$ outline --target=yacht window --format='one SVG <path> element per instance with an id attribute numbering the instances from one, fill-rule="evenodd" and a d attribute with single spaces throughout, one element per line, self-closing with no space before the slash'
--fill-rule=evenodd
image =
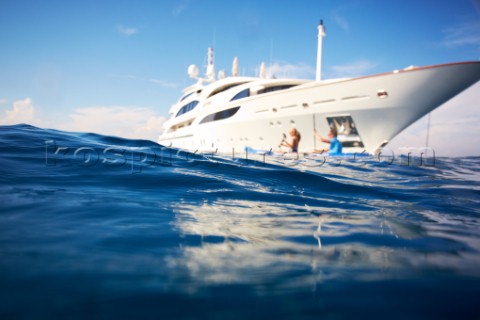
<path id="1" fill-rule="evenodd" d="M 281 85 L 279 86 L 274 86 L 265 88 L 258 91 L 258 94 L 268 93 L 270 92 L 282 90 L 288 89 L 297 85 Z"/>
<path id="2" fill-rule="evenodd" d="M 180 101 L 182 101 L 186 99 L 186 98 L 190 96 L 195 92 L 191 92 L 187 94 L 180 99 Z"/>
<path id="3" fill-rule="evenodd" d="M 176 115 L 176 117 L 177 117 L 188 112 L 192 110 L 198 105 L 199 101 L 193 101 L 185 105 L 180 109 Z"/>
<path id="4" fill-rule="evenodd" d="M 240 82 L 242 83 L 237 83 L 223 87 L 220 88 L 212 92 L 208 97 L 210 97 L 219 93 L 223 92 L 232 88 L 240 85 L 246 83 L 244 82 Z"/>
<path id="5" fill-rule="evenodd" d="M 237 112 L 240 108 L 240 106 L 232 108 L 217 112 L 209 115 L 200 121 L 200 124 L 226 119 L 231 117 L 237 113 Z"/>
<path id="6" fill-rule="evenodd" d="M 230 101 L 231 101 L 244 98 L 250 96 L 250 88 L 249 90 L 248 88 L 236 94 Z"/>

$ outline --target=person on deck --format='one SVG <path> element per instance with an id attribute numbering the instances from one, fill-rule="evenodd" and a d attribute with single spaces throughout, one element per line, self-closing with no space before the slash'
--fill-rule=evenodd
<path id="1" fill-rule="evenodd" d="M 299 131 L 295 128 L 292 128 L 289 133 L 291 137 L 291 141 L 290 143 L 283 139 L 280 145 L 283 146 L 289 147 L 291 150 L 291 152 L 297 153 L 298 151 L 299 143 L 301 139 L 301 135 Z"/>
<path id="2" fill-rule="evenodd" d="M 337 155 L 342 153 L 342 145 L 340 141 L 338 140 L 337 135 L 337 130 L 335 127 L 331 127 L 329 132 L 328 134 L 328 138 L 325 138 L 319 135 L 315 129 L 314 128 L 314 133 L 317 138 L 322 142 L 326 143 L 330 145 L 329 149 L 325 149 L 315 150 L 317 152 L 322 152 L 320 153 L 327 152 L 328 150 L 328 154 L 333 155 Z"/>

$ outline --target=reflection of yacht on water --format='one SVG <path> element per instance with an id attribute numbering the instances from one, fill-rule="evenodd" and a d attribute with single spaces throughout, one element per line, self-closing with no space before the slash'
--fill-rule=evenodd
<path id="1" fill-rule="evenodd" d="M 277 282 L 284 285 L 299 267 L 312 270 L 301 277 L 294 276 L 295 286 L 309 286 L 321 280 L 344 278 L 345 267 L 364 270 L 374 267 L 383 266 L 386 262 L 391 267 L 397 267 L 405 263 L 408 259 L 404 254 L 406 250 L 380 249 L 371 251 L 371 243 L 358 242 L 356 237 L 351 238 L 353 230 L 361 230 L 367 234 L 383 234 L 385 228 L 386 237 L 396 237 L 402 239 L 425 237 L 425 230 L 413 229 L 383 213 L 366 215 L 363 210 L 354 210 L 340 211 L 341 201 L 331 207 L 322 207 L 283 203 L 229 199 L 202 203 L 201 205 L 182 202 L 175 206 L 175 219 L 172 225 L 181 235 L 190 239 L 189 243 L 178 247 L 179 253 L 168 257 L 165 264 L 184 280 L 189 277 L 194 280 L 189 285 L 194 288 L 199 283 L 217 284 L 222 283 L 254 283 Z"/>
<path id="2" fill-rule="evenodd" d="M 206 78 L 198 78 L 198 68 L 193 65 L 189 66 L 189 75 L 199 82 L 185 89 L 182 98 L 170 109 L 170 119 L 164 123 L 164 132 L 159 138 L 160 144 L 193 151 L 211 151 L 216 150 L 220 153 L 230 153 L 235 150 L 240 151 L 250 148 L 261 150 L 275 149 L 284 133 L 295 127 L 303 134 L 299 152 L 310 152 L 317 148 L 312 129 L 326 133 L 329 126 L 336 126 L 345 152 L 360 152 L 365 150 L 372 153 L 384 146 L 395 136 L 408 126 L 476 82 L 480 79 L 480 62 L 464 62 L 424 67 L 412 67 L 387 73 L 354 78 L 321 80 L 321 53 L 322 39 L 325 34 L 322 23 L 319 24 L 319 35 L 316 80 L 280 79 L 266 79 L 263 63 L 258 77 L 238 77 L 238 60 L 234 59 L 231 77 L 226 77 L 222 71 L 216 80 L 213 59 L 213 49 L 209 49 Z"/>

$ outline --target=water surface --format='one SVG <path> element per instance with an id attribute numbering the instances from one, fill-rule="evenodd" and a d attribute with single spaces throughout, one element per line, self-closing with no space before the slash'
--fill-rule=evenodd
<path id="1" fill-rule="evenodd" d="M 437 158 L 434 163 L 421 163 L 398 158 L 393 161 L 373 157 L 330 159 L 312 158 L 295 160 L 269 156 L 252 159 L 199 155 L 166 148 L 146 140 L 129 140 L 92 134 L 45 130 L 25 125 L 0 127 L 0 319 L 101 318 L 323 318 L 340 319 L 363 318 L 415 319 L 426 318 L 477 318 L 480 299 L 480 158 Z"/>

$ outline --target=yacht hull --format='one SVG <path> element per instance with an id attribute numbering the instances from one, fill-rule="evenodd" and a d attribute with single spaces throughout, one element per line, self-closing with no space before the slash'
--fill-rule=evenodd
<path id="1" fill-rule="evenodd" d="M 287 90 L 263 94 L 204 108 L 201 112 L 206 115 L 238 107 L 238 111 L 232 116 L 224 120 L 201 123 L 202 116 L 198 115 L 189 126 L 173 132 L 166 132 L 159 137 L 159 144 L 194 151 L 202 152 L 215 150 L 220 153 L 242 152 L 247 148 L 262 150 L 277 150 L 282 137 L 293 127 L 297 128 L 302 135 L 299 152 L 308 152 L 329 147 L 314 139 L 313 129 L 325 136 L 331 126 L 337 126 L 345 152 L 366 151 L 373 154 L 409 125 L 480 80 L 480 62 L 465 62 L 404 70 L 352 79 L 327 82 L 309 82 Z"/>

